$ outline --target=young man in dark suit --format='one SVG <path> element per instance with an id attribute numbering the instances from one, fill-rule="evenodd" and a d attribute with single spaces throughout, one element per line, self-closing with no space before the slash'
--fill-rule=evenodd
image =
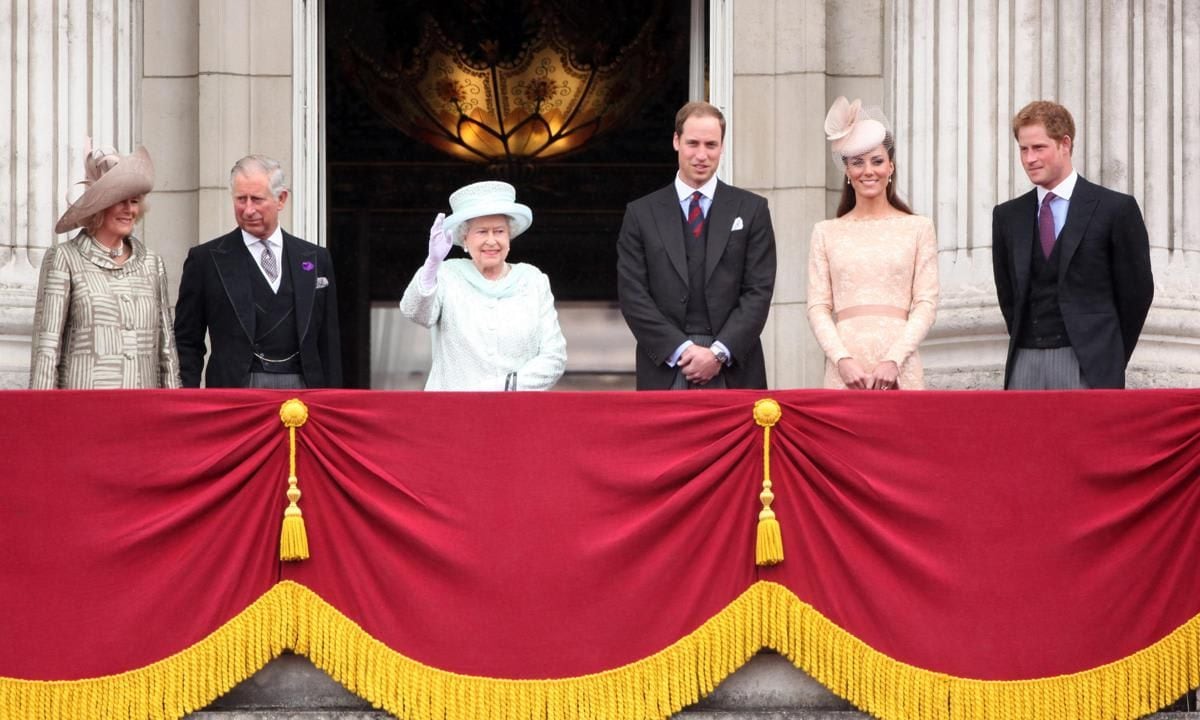
<path id="1" fill-rule="evenodd" d="M 776 272 L 775 242 L 767 199 L 717 180 L 716 173 L 723 149 L 725 121 L 721 111 L 708 103 L 691 102 L 676 114 L 674 141 L 679 170 L 674 183 L 628 204 L 618 239 L 618 291 L 621 310 L 637 342 L 636 369 L 637 389 L 734 388 L 766 388 L 766 372 L 760 337 L 769 312 Z"/>
<path id="2" fill-rule="evenodd" d="M 304 388 L 337 387 L 341 385 L 340 343 L 333 266 L 327 250 L 282 231 L 277 220 L 289 197 L 280 163 L 263 155 L 250 155 L 238 161 L 231 171 L 231 185 L 237 230 L 190 249 L 182 272 L 174 326 L 183 387 L 200 387 L 202 369 L 206 387 Z M 205 366 L 206 333 L 213 352 Z"/>
<path id="3" fill-rule="evenodd" d="M 1154 296 L 1147 230 L 1135 198 L 1088 182 L 1072 168 L 1075 125 L 1067 109 L 1053 102 L 1037 101 L 1025 106 L 1013 119 L 1012 126 L 1022 164 L 1035 190 L 995 207 L 993 215 L 993 267 L 999 304 L 1011 337 L 1005 371 L 1005 389 L 1124 388 L 1126 370 Z"/>

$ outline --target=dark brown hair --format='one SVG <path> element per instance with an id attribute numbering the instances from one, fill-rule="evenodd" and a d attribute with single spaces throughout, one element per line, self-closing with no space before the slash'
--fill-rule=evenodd
<path id="1" fill-rule="evenodd" d="M 895 183 L 891 181 L 895 176 L 895 154 L 893 138 L 890 133 L 885 136 L 883 144 L 887 150 L 889 159 L 893 164 L 893 173 L 886 187 L 886 197 L 890 205 L 896 209 L 906 214 L 913 214 L 911 208 L 896 194 Z M 856 205 L 856 194 L 849 181 L 848 176 L 844 175 L 842 194 L 835 217 L 842 217 L 851 211 Z"/>

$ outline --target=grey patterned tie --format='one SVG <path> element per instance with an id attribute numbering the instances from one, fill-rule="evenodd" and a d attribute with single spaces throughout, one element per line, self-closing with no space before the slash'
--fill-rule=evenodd
<path id="1" fill-rule="evenodd" d="M 264 240 L 259 240 L 263 247 L 263 251 L 261 257 L 261 267 L 268 278 L 272 283 L 277 279 L 279 273 L 276 259 L 268 243 Z"/>

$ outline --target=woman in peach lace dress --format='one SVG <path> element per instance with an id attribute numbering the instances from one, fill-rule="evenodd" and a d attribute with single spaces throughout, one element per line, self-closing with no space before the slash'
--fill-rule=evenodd
<path id="1" fill-rule="evenodd" d="M 864 112 L 858 99 L 852 104 L 840 96 L 829 111 L 825 125 L 837 165 L 845 171 L 845 183 L 836 219 L 818 222 L 812 231 L 808 272 L 808 318 L 813 332 L 826 357 L 825 387 L 844 389 L 924 389 L 923 371 L 917 348 L 933 324 L 938 297 L 937 250 L 934 226 L 928 218 L 917 215 L 896 195 L 893 180 L 895 171 L 893 139 L 880 112 Z"/>

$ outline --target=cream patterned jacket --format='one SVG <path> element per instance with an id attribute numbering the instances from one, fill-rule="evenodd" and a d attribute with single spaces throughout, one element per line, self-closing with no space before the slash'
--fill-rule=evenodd
<path id="1" fill-rule="evenodd" d="M 30 388 L 40 389 L 180 388 L 179 365 L 173 333 L 166 271 L 162 259 L 133 237 L 129 238 L 133 253 L 123 266 L 116 264 L 90 236 L 82 231 L 73 238 L 48 249 L 42 263 L 34 322 Z"/>

